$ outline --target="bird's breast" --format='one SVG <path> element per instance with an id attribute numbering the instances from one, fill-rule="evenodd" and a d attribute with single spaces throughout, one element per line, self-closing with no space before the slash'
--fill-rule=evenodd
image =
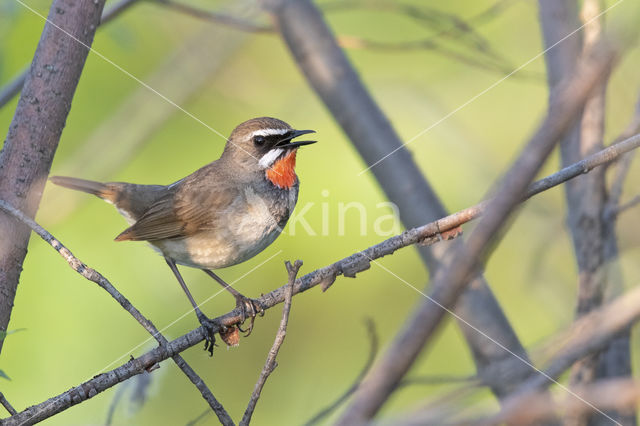
<path id="1" fill-rule="evenodd" d="M 243 188 L 242 195 L 231 204 L 225 212 L 216 212 L 221 216 L 212 227 L 185 238 L 153 242 L 162 252 L 171 257 L 179 264 L 201 268 L 215 269 L 235 265 L 251 258 L 265 249 L 279 236 L 287 222 L 297 202 L 298 188 L 297 182 L 289 189 L 267 189 L 250 186 Z"/>

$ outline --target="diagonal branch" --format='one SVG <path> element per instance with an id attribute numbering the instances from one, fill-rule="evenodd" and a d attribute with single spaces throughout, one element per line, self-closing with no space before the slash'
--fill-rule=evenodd
<path id="1" fill-rule="evenodd" d="M 0 108 L 1 108 L 14 98 L 21 91 L 23 87 L 29 71 L 29 67 L 25 67 L 25 69 L 19 73 L 16 77 L 3 87 L 0 90 Z M 100 22 L 100 28 L 110 21 L 117 17 L 126 10 L 138 0 L 121 0 L 103 12 Z"/>
<path id="2" fill-rule="evenodd" d="M 263 388 L 270 374 L 274 371 L 277 366 L 276 358 L 280 348 L 283 344 L 286 333 L 293 294 L 293 289 L 299 269 L 302 265 L 302 260 L 296 260 L 292 266 L 290 262 L 284 262 L 288 272 L 289 281 L 286 287 L 284 304 L 281 321 L 273 344 L 268 354 L 267 359 L 252 393 L 251 397 L 242 419 L 239 424 L 241 426 L 248 426 Z"/>
<path id="3" fill-rule="evenodd" d="M 531 378 L 504 404 L 504 408 L 498 416 L 508 413 L 516 412 L 526 406 L 528 400 L 540 390 L 548 386 L 552 383 L 549 378 L 556 379 L 577 361 L 588 355 L 600 351 L 606 347 L 623 332 L 640 319 L 640 287 L 636 287 L 608 304 L 596 309 L 576 320 L 567 331 L 554 340 L 562 343 L 557 353 L 544 371 L 544 375 L 538 375 Z M 590 400 L 582 398 L 585 409 L 598 411 Z"/>
<path id="4" fill-rule="evenodd" d="M 423 174 L 391 124 L 362 82 L 356 71 L 338 44 L 317 7 L 309 0 L 290 1 L 282 0 L 261 0 L 272 15 L 282 38 L 287 44 L 295 60 L 309 83 L 320 97 L 356 148 L 390 201 L 398 206 L 401 221 L 407 229 L 419 226 L 427 221 L 443 217 L 447 214 L 442 202 Z M 488 332 L 491 337 L 503 342 L 508 351 L 498 348 L 485 338 L 480 336 L 462 322 L 458 322 L 470 348 L 478 373 L 490 386 L 494 394 L 500 398 L 505 396 L 531 372 L 523 367 L 515 376 L 506 378 L 493 369 L 492 365 L 498 365 L 511 351 L 527 359 L 527 354 L 483 276 L 478 274 L 455 308 L 458 315 Z M 432 276 L 445 255 L 445 245 L 439 245 L 431 249 L 422 246 L 418 250 L 424 263 Z"/>
<path id="5" fill-rule="evenodd" d="M 123 295 L 101 274 L 83 263 L 68 249 L 49 232 L 21 212 L 4 201 L 0 199 L 0 209 L 8 213 L 25 224 L 58 252 L 62 258 L 66 260 L 71 268 L 88 280 L 94 282 L 106 291 L 157 340 L 161 348 L 166 348 L 168 342 L 151 321 L 142 315 L 130 302 L 127 298 Z M 178 366 L 197 388 L 216 414 L 223 425 L 230 425 L 234 424 L 228 413 L 217 400 L 204 382 L 178 353 L 171 356 Z"/>
<path id="6" fill-rule="evenodd" d="M 12 415 L 18 414 L 17 413 L 15 409 L 9 402 L 6 398 L 3 393 L 0 392 L 0 404 Z"/>
<path id="7" fill-rule="evenodd" d="M 487 201 L 417 228 L 411 229 L 327 266 L 311 272 L 296 280 L 293 290 L 294 296 L 317 286 L 327 289 L 339 275 L 353 277 L 369 268 L 369 259 L 377 259 L 390 254 L 401 248 L 424 242 L 431 244 L 437 241 L 441 232 L 455 228 L 480 216 L 486 210 Z M 200 327 L 170 342 L 164 347 L 156 348 L 138 357 L 115 369 L 97 376 L 88 381 L 46 401 L 25 410 L 10 418 L 3 421 L 3 425 L 18 425 L 29 419 L 40 421 L 81 402 L 135 375 L 143 372 L 154 365 L 199 343 L 204 339 L 204 331 Z M 526 199 L 590 171 L 594 168 L 611 163 L 627 152 L 640 147 L 640 135 L 636 135 L 555 173 L 530 185 L 520 202 Z M 284 301 L 287 284 L 274 290 L 258 299 L 260 305 L 267 310 Z M 215 319 L 224 326 L 233 326 L 242 320 L 242 312 L 234 310 Z M 638 302 L 636 315 L 640 315 L 640 304 Z M 629 325 L 638 318 L 634 317 L 628 320 Z M 0 202 L 0 208 L 7 205 Z"/>
<path id="8" fill-rule="evenodd" d="M 495 197 L 487 203 L 486 212 L 466 242 L 455 247 L 434 276 L 430 294 L 409 319 L 405 327 L 367 376 L 339 421 L 339 425 L 359 424 L 372 418 L 395 390 L 402 378 L 411 367 L 442 321 L 446 313 L 452 313 L 451 309 L 469 282 L 469 278 L 475 275 L 506 226 L 527 187 L 553 149 L 557 140 L 564 135 L 578 115 L 592 90 L 609 68 L 613 60 L 612 51 L 604 48 L 593 52 L 595 56 L 584 61 L 573 79 L 568 81 L 551 104 L 546 118 L 502 179 L 498 181 Z M 512 354 L 528 367 L 533 365 L 522 357 Z M 504 348 L 496 339 L 491 342 Z M 477 333 L 485 337 L 485 333 Z"/>

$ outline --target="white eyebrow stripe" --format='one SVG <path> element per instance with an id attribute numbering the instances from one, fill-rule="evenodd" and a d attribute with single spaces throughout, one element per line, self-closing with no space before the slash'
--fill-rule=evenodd
<path id="1" fill-rule="evenodd" d="M 283 149 L 279 148 L 269 150 L 266 154 L 265 153 L 259 161 L 259 165 L 263 167 L 264 168 L 269 168 L 273 163 L 284 151 Z"/>
<path id="2" fill-rule="evenodd" d="M 290 129 L 281 129 L 271 128 L 269 129 L 262 129 L 254 131 L 251 135 L 252 137 L 255 136 L 262 136 L 283 135 L 290 132 Z"/>

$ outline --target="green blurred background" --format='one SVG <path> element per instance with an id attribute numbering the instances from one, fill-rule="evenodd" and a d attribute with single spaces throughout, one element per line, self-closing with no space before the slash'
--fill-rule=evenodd
<path id="1" fill-rule="evenodd" d="M 377 205 L 386 200 L 371 173 L 357 174 L 366 167 L 326 109 L 308 86 L 277 35 L 251 34 L 188 17 L 149 2 L 141 2 L 96 34 L 94 48 L 226 136 L 238 123 L 255 116 L 276 116 L 299 128 L 315 128 L 320 143 L 300 151 L 298 165 L 301 187 L 298 209 L 313 202 L 305 218 L 318 235 L 310 235 L 298 226 L 294 236 L 287 232 L 265 251 L 248 262 L 220 271 L 220 275 L 247 296 L 256 297 L 286 282 L 285 260 L 304 259 L 304 274 L 382 240 L 374 231 L 373 222 L 390 211 Z M 480 68 L 433 51 L 356 49 L 346 51 L 365 83 L 404 140 L 433 125 L 478 94 L 482 95 L 411 143 L 408 148 L 451 212 L 476 203 L 511 161 L 544 114 L 547 95 L 542 56 L 489 91 L 482 93 L 506 73 Z M 0 367 L 12 380 L 0 380 L 0 389 L 19 410 L 38 403 L 154 347 L 146 332 L 101 289 L 77 275 L 46 243 L 32 237 L 9 329 L 27 329 L 8 337 L 0 357 Z M 89 55 L 51 172 L 91 179 L 169 184 L 220 156 L 224 140 L 97 56 Z M 376 265 L 355 280 L 340 277 L 327 294 L 315 289 L 295 298 L 287 338 L 254 415 L 255 424 L 300 424 L 349 387 L 367 358 L 369 345 L 363 318 L 373 318 L 383 347 L 388 343 L 422 295 Z M 544 339 L 572 322 L 575 299 L 576 268 L 564 221 L 565 209 L 561 189 L 553 189 L 527 203 L 487 265 L 486 277 L 521 340 L 529 348 L 539 348 Z M 37 219 L 86 263 L 103 274 L 170 338 L 174 338 L 198 326 L 187 300 L 163 260 L 144 244 L 112 242 L 126 224 L 112 207 L 88 195 L 47 185 Z M 219 348 L 212 359 L 198 346 L 183 354 L 235 419 L 240 419 L 274 336 L 280 316 L 280 306 L 257 320 L 253 335 L 235 348 Z M 113 424 L 186 424 L 208 408 L 198 392 L 172 362 L 153 372 L 146 402 L 140 407 L 130 400 L 135 385 L 129 384 L 114 414 Z M 542 51 L 536 1 L 520 0 L 476 28 L 513 70 Z M 362 3 L 361 8 L 327 8 L 326 17 L 335 33 L 388 43 L 418 40 L 436 33 L 415 19 Z M 5 84 L 31 61 L 44 21 L 12 0 L 0 0 L 0 83 Z M 469 351 L 455 323 L 450 320 L 410 374 L 466 376 L 476 372 Z M 632 50 L 614 74 L 608 95 L 607 142 L 623 129 L 631 116 L 640 84 L 637 73 L 640 56 Z M 50 425 L 102 424 L 120 385 L 46 421 Z M 635 286 L 639 279 L 637 210 L 620 218 L 621 261 L 627 286 Z M 419 289 L 426 284 L 428 274 L 413 248 L 405 248 L 380 263 Z M 409 387 L 397 393 L 385 407 L 384 415 L 401 412 L 452 389 L 454 385 Z M 454 0 L 447 2 L 412 2 L 466 18 L 488 9 L 494 0 Z M 199 271 L 183 268 L 183 275 L 199 302 L 220 290 L 215 283 Z M 361 235 L 357 210 L 348 211 L 344 235 L 338 233 L 338 204 L 360 202 L 367 210 L 366 235 Z M 212 10 L 225 10 L 267 22 L 265 16 L 229 2 L 190 2 Z M 223 293 L 204 304 L 205 314 L 217 316 L 234 307 L 232 297 Z M 626 1 L 606 15 L 610 27 L 630 17 L 635 6 Z M 478 392 L 468 410 L 495 406 L 489 392 Z M 1 131 L 6 134 L 16 104 L 15 100 L 0 110 Z M 640 170 L 634 166 L 625 199 L 633 195 Z M 29 5 L 46 16 L 48 0 L 28 0 Z M 558 169 L 556 155 L 544 168 L 545 175 Z M 442 41 L 455 52 L 465 52 L 460 43 Z M 212 414 L 198 424 L 217 424 Z M 323 220 L 329 225 L 326 235 L 321 232 Z M 637 331 L 632 349 L 638 354 Z"/>

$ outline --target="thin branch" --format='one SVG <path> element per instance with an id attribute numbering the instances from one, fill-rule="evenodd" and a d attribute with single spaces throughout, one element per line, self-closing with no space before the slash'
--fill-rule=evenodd
<path id="1" fill-rule="evenodd" d="M 605 220 L 612 220 L 610 216 L 606 213 L 611 213 L 617 209 L 621 199 L 623 187 L 627 177 L 633 157 L 633 154 L 629 154 L 619 159 L 616 163 L 617 166 L 615 172 L 608 196 L 608 203 L 607 210 L 605 210 Z M 619 140 L 623 140 L 631 136 L 640 132 L 640 96 L 636 102 L 633 116 L 627 127 L 619 138 Z"/>
<path id="2" fill-rule="evenodd" d="M 2 392 L 0 392 L 0 404 L 12 415 L 18 414 L 17 413 L 17 412 L 9 402 L 6 398 Z"/>
<path id="3" fill-rule="evenodd" d="M 510 406 L 508 410 L 503 411 L 495 416 L 475 422 L 465 422 L 465 424 L 474 423 L 484 426 L 508 424 L 530 425 L 537 424 L 542 424 L 558 415 L 562 414 L 575 418 L 583 418 L 596 412 L 595 407 L 604 410 L 613 410 L 624 413 L 628 416 L 635 416 L 634 410 L 640 402 L 640 383 L 627 378 L 628 379 L 612 379 L 602 380 L 585 385 L 577 386 L 573 391 L 582 399 L 590 402 L 590 405 L 585 404 L 576 398 L 566 394 L 559 402 L 556 398 L 551 401 L 539 393 L 528 395 L 517 405 Z"/>
<path id="4" fill-rule="evenodd" d="M 385 42 L 372 40 L 356 36 L 346 35 L 337 36 L 337 40 L 341 47 L 349 49 L 366 49 L 376 51 L 391 51 L 395 52 L 421 50 L 433 51 L 468 65 L 503 74 L 511 74 L 514 67 L 490 49 L 489 43 L 473 30 L 471 26 L 454 15 L 439 12 L 439 14 L 448 17 L 449 28 L 440 30 L 437 34 L 423 39 L 404 42 Z M 223 25 L 242 31 L 253 33 L 276 33 L 273 26 L 259 24 L 227 14 L 211 11 L 174 0 L 153 0 L 157 4 L 195 18 Z M 456 40 L 461 39 L 464 46 L 465 39 L 460 34 L 466 35 L 470 40 L 472 52 L 468 54 L 456 51 L 440 42 L 441 38 L 446 37 Z M 417 9 L 420 16 L 425 16 L 432 10 L 423 8 L 415 9 L 411 6 L 400 7 L 390 2 L 387 6 L 391 11 L 398 12 L 415 19 Z M 538 74 L 521 71 L 513 75 L 518 78 L 541 78 Z M 337 7 L 326 7 L 322 7 L 330 11 L 342 9 Z M 476 58 L 473 54 L 479 54 L 482 58 Z"/>
<path id="5" fill-rule="evenodd" d="M 629 201 L 618 206 L 615 210 L 611 211 L 611 212 L 614 216 L 618 216 L 619 215 L 623 212 L 636 206 L 636 205 L 640 204 L 640 194 L 638 194 L 630 200 Z"/>
<path id="6" fill-rule="evenodd" d="M 296 260 L 292 266 L 289 261 L 285 262 L 289 280 L 286 287 L 284 304 L 281 321 L 273 344 L 270 350 L 266 361 L 255 386 L 249 402 L 242 419 L 239 424 L 241 426 L 248 426 L 263 388 L 269 376 L 277 366 L 276 358 L 285 338 L 292 301 L 294 284 L 299 270 L 303 263 L 301 260 Z"/>
<path id="7" fill-rule="evenodd" d="M 382 43 L 351 36 L 340 37 L 341 47 L 350 48 L 369 48 L 375 50 L 407 50 L 422 49 L 433 50 L 430 46 L 431 41 L 444 36 L 448 36 L 455 39 L 458 33 L 464 34 L 472 28 L 468 24 L 484 22 L 495 16 L 509 4 L 515 3 L 515 0 L 501 0 L 483 12 L 473 17 L 466 22 L 452 15 L 450 20 L 458 19 L 459 23 L 448 28 L 440 31 L 431 38 L 414 42 L 402 43 Z M 153 0 L 152 2 L 187 15 L 234 28 L 242 31 L 254 33 L 274 33 L 274 27 L 267 25 L 262 25 L 227 14 L 207 10 L 173 0 Z M 461 54 L 440 47 L 435 50 L 462 62 L 485 69 L 506 73 L 512 71 L 507 63 L 485 64 L 476 60 L 472 57 Z M 0 89 L 0 109 L 5 105 L 21 91 L 29 68 L 25 67 L 16 77 Z M 103 12 L 100 28 L 114 19 L 139 0 L 122 0 Z M 538 78 L 538 74 L 519 72 L 513 76 L 521 78 L 526 77 Z M 335 9 L 326 3 L 323 8 L 327 10 Z M 412 13 L 407 15 L 412 18 Z"/>
<path id="8" fill-rule="evenodd" d="M 480 216 L 486 207 L 486 201 L 420 227 L 411 229 L 327 266 L 311 272 L 296 280 L 293 290 L 294 295 L 318 286 L 327 289 L 339 275 L 354 277 L 358 273 L 369 269 L 370 264 L 367 259 L 374 260 L 393 253 L 399 249 L 425 241 L 435 242 L 439 233 L 455 228 Z M 202 327 L 198 328 L 170 342 L 164 347 L 156 348 L 136 358 L 117 368 L 102 374 L 70 390 L 28 409 L 5 421 L 5 425 L 17 425 L 36 414 L 39 420 L 43 420 L 119 383 L 201 342 L 205 337 Z M 622 155 L 640 146 L 640 135 L 636 135 L 555 173 L 530 185 L 522 201 L 598 167 L 614 161 Z M 258 299 L 265 311 L 283 302 L 287 284 L 270 292 Z M 228 327 L 235 325 L 242 320 L 242 313 L 235 309 L 215 319 L 218 323 Z M 4 210 L 8 207 L 6 203 L 0 201 L 0 208 Z M 640 316 L 640 300 L 637 307 Z"/>
<path id="9" fill-rule="evenodd" d="M 418 376 L 405 378 L 400 382 L 399 387 L 403 387 L 421 385 L 428 386 L 457 383 L 464 383 L 470 386 L 478 385 L 482 385 L 482 382 L 479 377 L 475 375 L 469 376 L 438 375 L 437 375 L 430 375 L 426 376 Z"/>
<path id="10" fill-rule="evenodd" d="M 30 68 L 27 65 L 23 70 L 0 90 L 0 108 L 1 108 L 14 98 L 22 89 Z M 120 0 L 120 1 L 107 9 L 102 15 L 99 28 L 103 27 L 107 23 L 117 17 L 126 10 L 138 0 Z"/>
<path id="11" fill-rule="evenodd" d="M 534 376 L 522 385 L 520 389 L 506 401 L 502 412 L 512 412 L 526 406 L 526 402 L 530 396 L 553 383 L 550 379 L 556 379 L 578 360 L 588 355 L 600 351 L 605 347 L 622 332 L 640 319 L 640 287 L 636 287 L 608 304 L 594 310 L 575 321 L 568 330 L 553 340 L 562 343 L 558 344 L 557 353 L 550 362 L 548 367 L 544 369 L 544 374 Z M 592 403 L 590 409 L 594 408 Z"/>
<path id="12" fill-rule="evenodd" d="M 305 423 L 306 426 L 310 426 L 316 424 L 337 409 L 342 404 L 355 392 L 366 374 L 372 366 L 378 351 L 379 343 L 375 327 L 375 323 L 369 318 L 367 318 L 365 324 L 366 324 L 368 333 L 370 346 L 367 360 L 357 377 L 352 384 L 346 391 L 330 404 L 321 410 Z"/>
<path id="13" fill-rule="evenodd" d="M 58 252 L 71 268 L 88 280 L 95 283 L 110 294 L 123 308 L 157 340 L 161 348 L 166 348 L 168 342 L 151 321 L 142 315 L 130 302 L 127 298 L 123 295 L 100 273 L 84 264 L 68 249 L 64 245 L 45 229 L 27 216 L 4 201 L 0 199 L 0 208 L 25 224 Z M 178 353 L 171 356 L 178 366 L 197 388 L 216 414 L 223 425 L 234 425 L 232 419 L 223 407 L 217 400 L 203 381 Z"/>
<path id="14" fill-rule="evenodd" d="M 538 73 L 519 70 L 517 73 L 513 73 L 515 67 L 503 60 L 499 60 L 489 57 L 483 59 L 482 57 L 476 57 L 475 52 L 467 53 L 463 52 L 459 52 L 441 43 L 437 39 L 432 37 L 416 40 L 396 42 L 379 41 L 351 35 L 337 35 L 337 41 L 340 47 L 347 49 L 360 49 L 374 51 L 400 53 L 400 52 L 423 51 L 431 51 L 464 64 L 485 70 L 495 72 L 506 75 L 508 74 L 516 78 L 522 78 L 541 79 L 542 75 Z"/>
<path id="15" fill-rule="evenodd" d="M 227 14 L 207 10 L 184 3 L 172 0 L 154 0 L 155 3 L 181 13 L 200 19 L 223 25 L 242 31 L 256 33 L 273 33 L 274 30 L 272 26 L 262 25 Z"/>

